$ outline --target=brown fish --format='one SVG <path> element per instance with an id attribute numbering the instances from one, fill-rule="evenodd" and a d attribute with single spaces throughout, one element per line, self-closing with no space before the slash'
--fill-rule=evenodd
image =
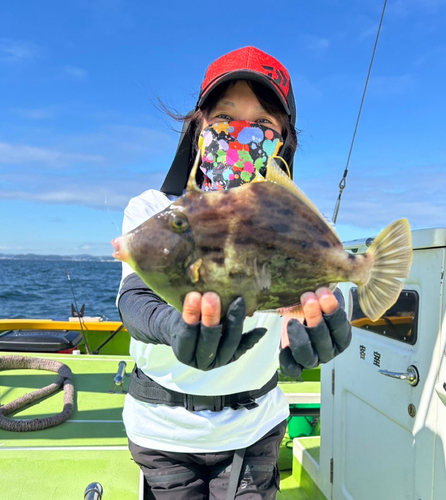
<path id="1" fill-rule="evenodd" d="M 229 190 L 204 192 L 199 189 L 195 180 L 198 164 L 198 157 L 189 179 L 186 193 L 161 212 L 155 215 L 132 231 L 114 240 L 114 257 L 128 263 L 151 289 L 167 302 L 181 311 L 184 298 L 189 291 L 195 290 L 199 292 L 214 291 L 221 297 L 223 312 L 236 297 L 243 296 L 248 316 L 257 311 L 274 311 L 282 314 L 297 311 L 301 293 L 325 286 L 333 287 L 339 282 L 353 282 L 357 284 L 360 305 L 365 315 L 375 321 L 395 303 L 403 286 L 401 279 L 407 278 L 411 266 L 412 254 L 410 227 L 406 219 L 396 221 L 383 230 L 373 242 L 366 254 L 356 255 L 345 252 L 338 236 L 313 204 L 282 171 L 272 159 L 267 166 L 267 182 L 250 183 Z"/>

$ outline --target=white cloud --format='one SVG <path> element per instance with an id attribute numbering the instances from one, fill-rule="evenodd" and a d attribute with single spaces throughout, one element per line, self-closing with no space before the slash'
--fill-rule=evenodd
<path id="1" fill-rule="evenodd" d="M 413 89 L 416 85 L 416 81 L 413 75 L 407 74 L 402 75 L 391 75 L 371 76 L 367 91 L 376 96 L 385 97 L 403 94 Z"/>
<path id="2" fill-rule="evenodd" d="M 72 77 L 78 80 L 85 80 L 87 77 L 87 71 L 82 68 L 76 66 L 66 65 L 63 69 L 66 76 Z"/>
<path id="3" fill-rule="evenodd" d="M 378 29 L 378 25 L 374 25 L 370 27 L 363 30 L 360 34 L 357 41 L 362 42 L 370 38 L 376 39 Z"/>
<path id="4" fill-rule="evenodd" d="M 72 189 L 49 190 L 35 193 L 23 190 L 21 191 L 0 190 L 0 199 L 31 201 L 53 204 L 60 204 L 86 206 L 93 206 L 97 208 L 103 208 L 104 204 L 104 200 L 107 195 L 106 191 L 100 192 L 96 186 L 82 186 L 77 185 L 70 188 Z M 120 209 L 127 204 L 129 200 L 127 196 L 112 195 L 108 194 L 108 199 L 112 200 L 109 204 L 114 210 L 117 204 Z"/>
<path id="5" fill-rule="evenodd" d="M 135 176 L 130 179 L 107 179 L 79 178 L 73 174 L 68 177 L 47 178 L 46 184 L 43 176 L 31 175 L 29 180 L 19 189 L 6 186 L 0 189 L 0 199 L 29 201 L 47 204 L 55 204 L 83 206 L 106 211 L 123 211 L 132 196 L 139 195 L 144 189 L 158 188 L 164 178 L 165 173 L 149 175 Z"/>
<path id="6" fill-rule="evenodd" d="M 23 246 L 19 245 L 15 246 L 0 246 L 0 250 L 3 251 L 7 251 L 11 252 L 12 251 L 21 251 L 25 249 Z"/>
<path id="7" fill-rule="evenodd" d="M 179 137 L 170 131 L 157 130 L 140 126 L 116 125 L 109 125 L 96 132 L 59 137 L 59 143 L 63 144 L 65 150 L 69 151 L 73 150 L 102 155 L 108 159 L 108 164 L 116 166 L 128 166 L 139 164 L 143 161 L 148 166 L 147 170 L 151 170 L 159 161 L 160 156 L 168 155 L 170 160 Z"/>
<path id="8" fill-rule="evenodd" d="M 104 161 L 104 157 L 92 154 L 85 154 L 67 153 L 55 150 L 37 147 L 4 143 L 0 143 L 0 163 L 7 164 L 24 164 L 38 162 L 51 167 L 60 167 L 79 162 L 85 163 L 86 162 L 98 163 Z"/>
<path id="9" fill-rule="evenodd" d="M 52 109 L 48 107 L 48 108 L 21 109 L 16 109 L 15 112 L 19 115 L 27 119 L 32 120 L 41 120 L 48 119 L 53 117 L 54 113 Z"/>
<path id="10" fill-rule="evenodd" d="M 437 11 L 446 5 L 446 0 L 395 0 L 389 3 L 389 14 L 393 14 L 399 17 L 407 17 L 414 14 L 418 16 L 421 9 L 423 15 L 430 14 L 435 14 L 439 12 Z"/>
<path id="11" fill-rule="evenodd" d="M 31 60 L 35 58 L 39 52 L 39 48 L 34 42 L 18 40 L 15 40 L 7 38 L 0 38 L 0 61 L 9 62 L 18 62 L 27 60 Z"/>
<path id="12" fill-rule="evenodd" d="M 308 50 L 316 52 L 322 52 L 329 48 L 331 44 L 331 40 L 325 37 L 318 36 L 309 34 L 303 34 L 302 37 L 303 42 Z"/>
<path id="13" fill-rule="evenodd" d="M 123 210 L 133 196 L 139 195 L 145 189 L 158 189 L 162 183 L 171 161 L 177 138 L 172 136 L 172 132 L 160 131 L 138 126 L 111 125 L 98 132 L 65 136 L 51 130 L 45 132 L 42 137 L 46 142 L 50 141 L 57 145 L 53 147 L 42 147 L 26 144 L 0 143 L 0 199 L 29 201 L 45 204 L 54 204 L 84 206 L 100 210 Z"/>

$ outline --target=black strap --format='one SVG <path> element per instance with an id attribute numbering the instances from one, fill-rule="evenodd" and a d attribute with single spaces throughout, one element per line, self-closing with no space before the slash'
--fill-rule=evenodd
<path id="1" fill-rule="evenodd" d="M 229 482 L 226 496 L 225 500 L 234 500 L 235 498 L 240 477 L 246 448 L 243 449 L 235 450 L 231 470 Z"/>
<path id="2" fill-rule="evenodd" d="M 257 407 L 256 399 L 268 393 L 277 386 L 278 378 L 277 371 L 274 375 L 262 388 L 256 390 L 227 395 L 217 396 L 210 396 L 194 395 L 182 393 L 165 388 L 150 378 L 135 365 L 129 384 L 129 392 L 134 398 L 144 402 L 155 404 L 163 404 L 169 406 L 175 406 L 184 407 L 190 411 L 199 411 L 203 410 L 222 411 L 226 406 L 235 409 L 245 408 L 249 410 Z"/>

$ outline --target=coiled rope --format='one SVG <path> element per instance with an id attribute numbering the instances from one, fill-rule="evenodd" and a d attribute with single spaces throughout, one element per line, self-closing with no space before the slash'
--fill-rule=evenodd
<path id="1" fill-rule="evenodd" d="M 57 361 L 40 358 L 21 356 L 0 356 L 0 371 L 6 370 L 23 369 L 35 369 L 52 371 L 58 373 L 59 376 L 54 383 L 42 388 L 26 394 L 11 402 L 5 405 L 0 407 L 0 428 L 10 431 L 20 432 L 41 430 L 58 425 L 66 421 L 72 415 L 74 406 L 74 389 L 71 369 L 66 365 Z M 49 417 L 23 420 L 13 419 L 7 418 L 6 415 L 16 411 L 23 407 L 58 391 L 63 386 L 64 394 L 64 401 L 63 412 Z"/>

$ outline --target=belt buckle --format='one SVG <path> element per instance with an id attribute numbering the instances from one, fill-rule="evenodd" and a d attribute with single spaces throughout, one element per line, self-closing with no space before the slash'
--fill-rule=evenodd
<path id="1" fill-rule="evenodd" d="M 216 412 L 222 411 L 224 407 L 224 396 L 208 396 L 196 395 L 184 394 L 184 407 L 189 411 L 199 411 L 208 410 Z"/>
<path id="2" fill-rule="evenodd" d="M 247 398 L 247 399 L 237 402 L 233 405 L 231 407 L 232 409 L 237 410 L 242 408 L 246 408 L 247 410 L 251 410 L 256 408 L 259 406 L 253 398 Z"/>

